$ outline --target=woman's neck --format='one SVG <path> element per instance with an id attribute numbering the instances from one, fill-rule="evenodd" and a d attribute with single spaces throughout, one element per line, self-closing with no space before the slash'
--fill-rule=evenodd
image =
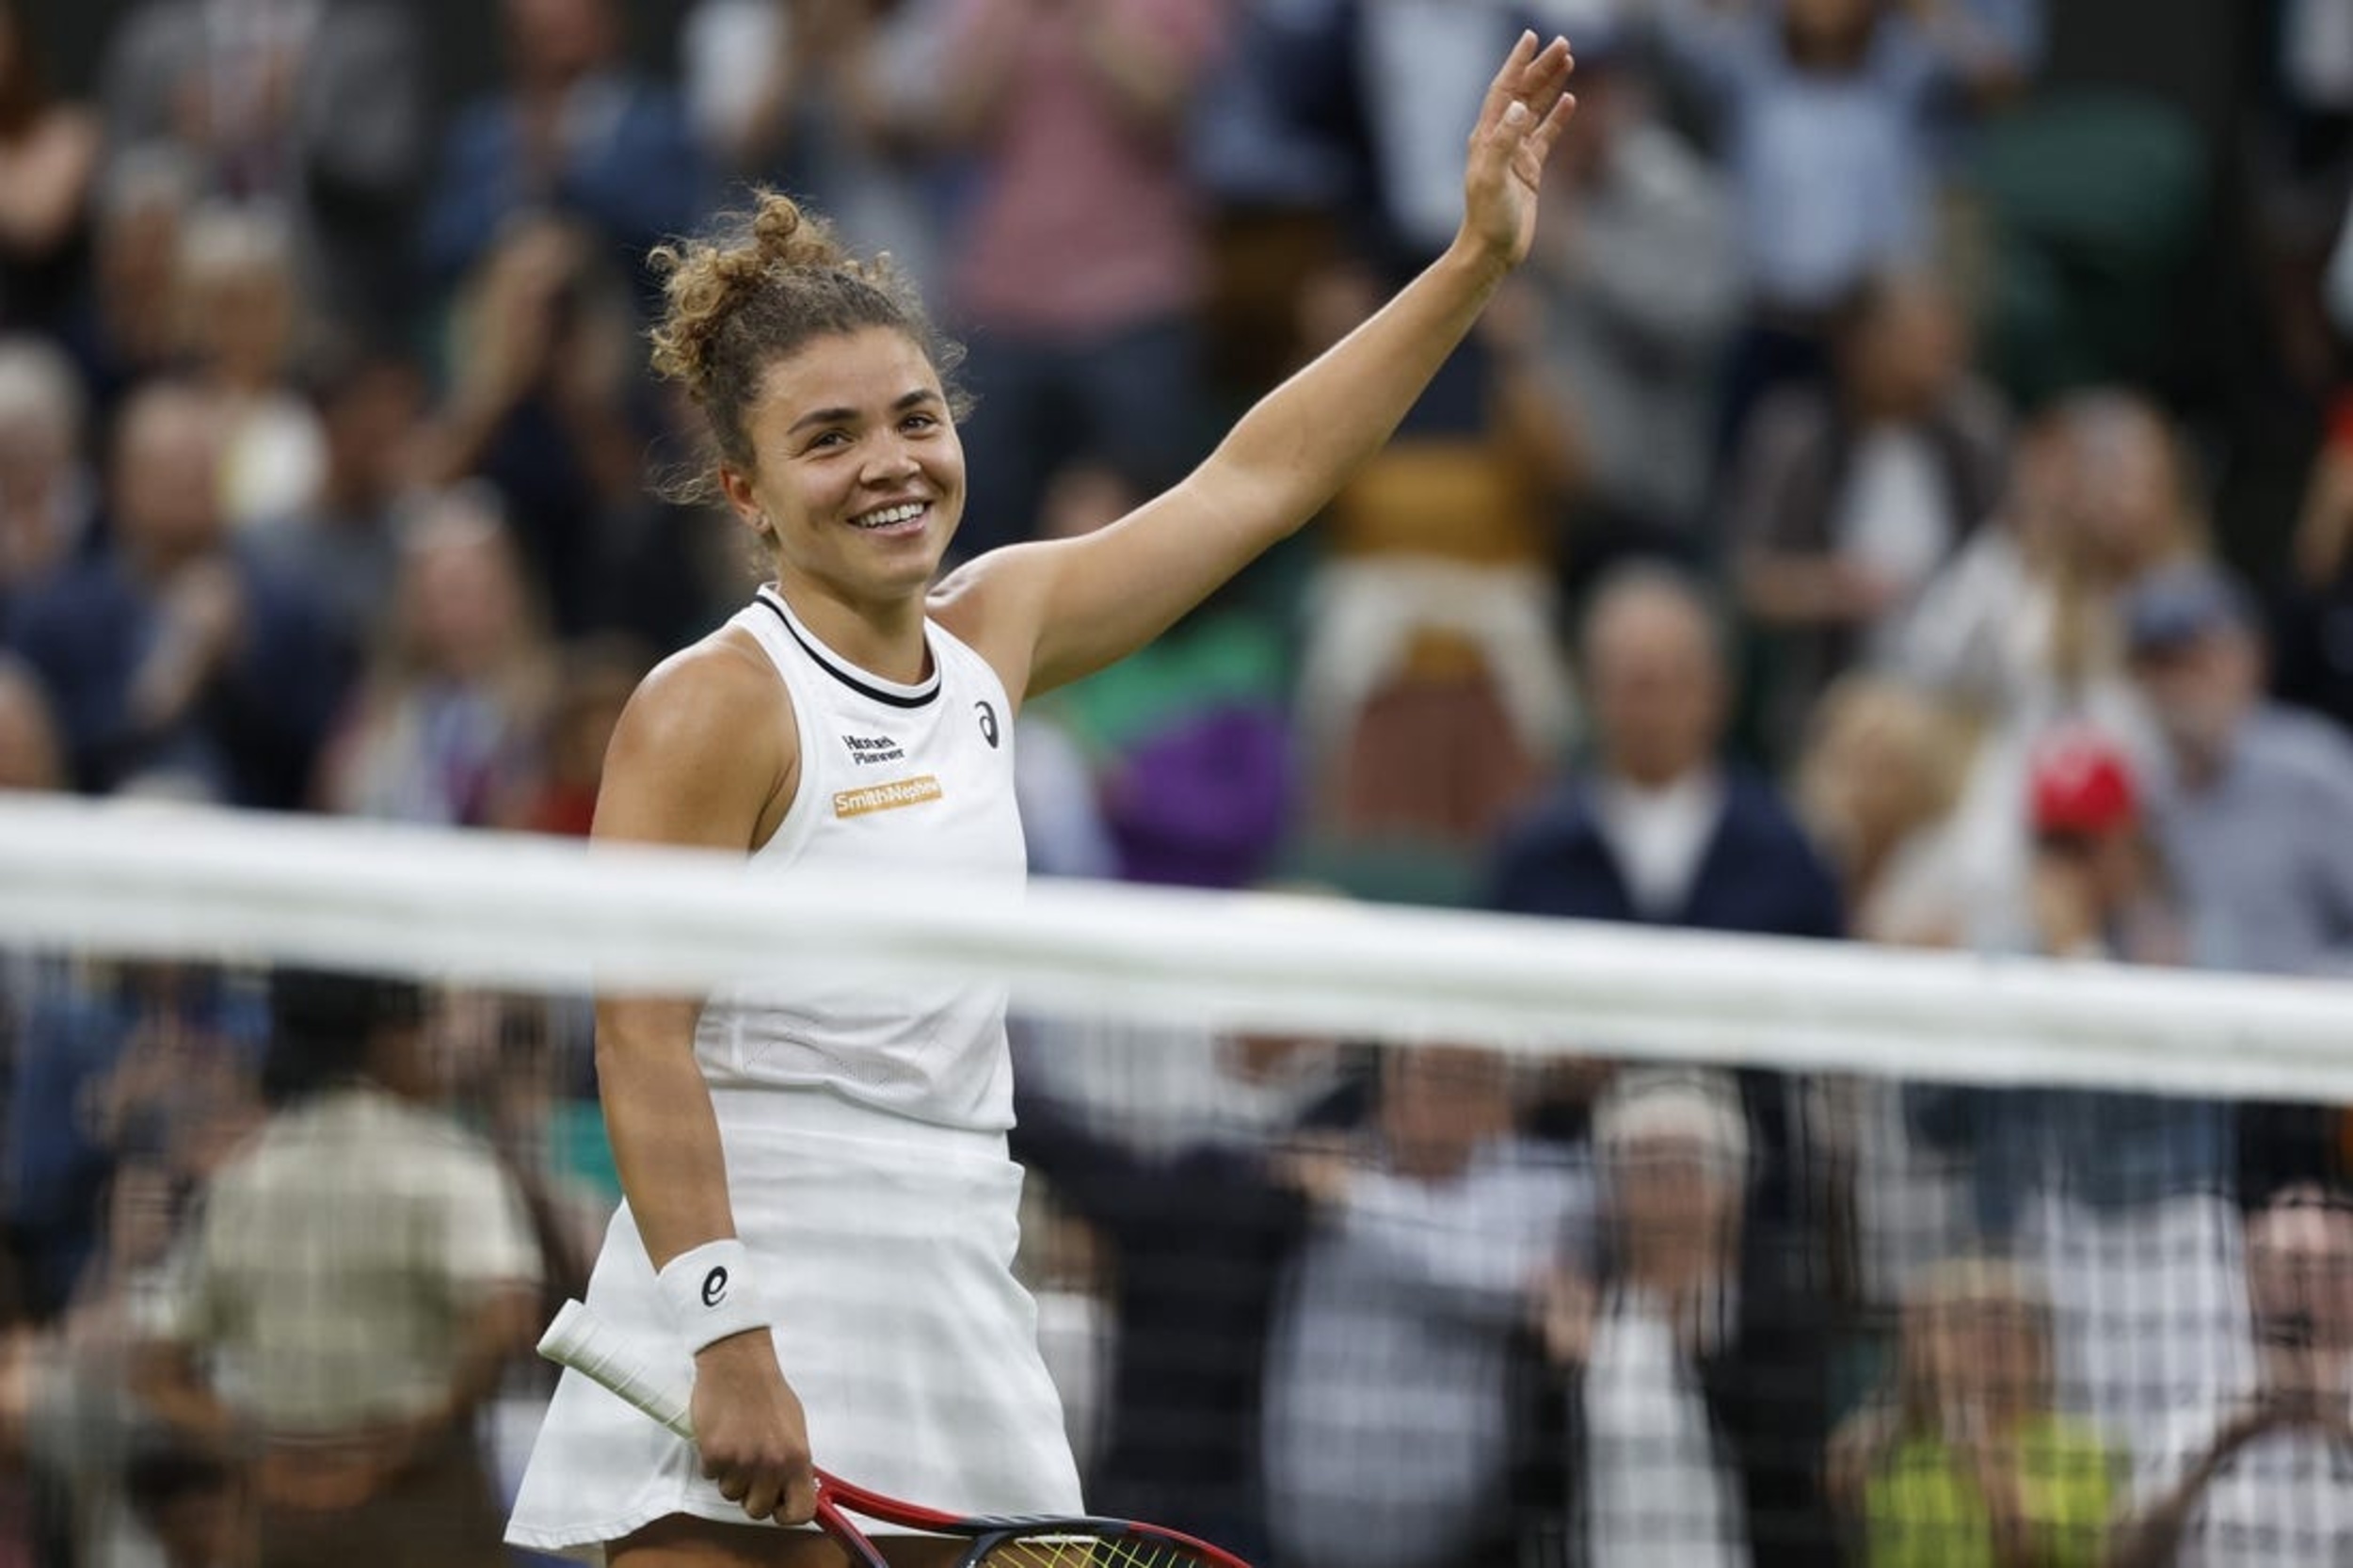
<path id="1" fill-rule="evenodd" d="M 856 604 L 804 581 L 779 577 L 772 585 L 794 615 L 832 653 L 874 676 L 904 684 L 919 683 L 930 674 L 930 648 L 924 633 L 926 598 L 920 594 L 879 603 Z"/>

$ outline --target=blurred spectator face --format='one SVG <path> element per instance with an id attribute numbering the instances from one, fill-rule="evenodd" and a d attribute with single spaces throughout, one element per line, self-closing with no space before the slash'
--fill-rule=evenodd
<path id="1" fill-rule="evenodd" d="M 2126 581 L 2189 546 L 2200 530 L 2190 507 L 2181 453 L 2171 427 L 2158 412 L 2137 398 L 2100 393 L 2078 404 L 2068 416 L 2073 460 L 2068 512 L 2086 564 L 2110 581 Z"/>
<path id="2" fill-rule="evenodd" d="M 1961 316 L 1948 293 L 1935 280 L 1920 275 L 1891 276 L 1868 284 L 1868 295 L 1849 326 L 1839 348 L 1840 368 L 1850 398 L 1867 417 L 1915 417 L 1930 410 L 1943 400 L 1965 368 L 1966 347 Z"/>
<path id="3" fill-rule="evenodd" d="M 1850 678 L 1829 688 L 1815 712 L 1813 741 L 1801 768 L 1798 794 L 1816 822 L 1850 845 L 1892 845 L 1915 830 L 1942 819 L 1950 810 L 1961 783 L 1961 754 L 1948 722 L 1926 698 L 1897 684 L 1866 678 Z"/>
<path id="4" fill-rule="evenodd" d="M 1785 0 L 1784 24 L 1792 56 L 1806 64 L 1844 69 L 1858 63 L 1880 16 L 1881 0 Z"/>
<path id="5" fill-rule="evenodd" d="M 1450 1046 L 1393 1049 L 1383 1058 L 1380 1122 L 1394 1167 L 1402 1175 L 1426 1179 L 1443 1179 L 1461 1173 L 1481 1144 L 1510 1131 L 1513 1109 L 1508 1063 L 1493 1053 Z"/>
<path id="6" fill-rule="evenodd" d="M 322 397 L 320 409 L 327 446 L 330 488 L 340 503 L 364 508 L 391 501 L 407 486 L 416 437 L 426 413 L 426 391 L 423 377 L 412 364 L 389 357 L 365 362 Z"/>
<path id="7" fill-rule="evenodd" d="M 1592 612 L 1586 632 L 1584 656 L 1594 735 L 1607 769 L 1643 789 L 1664 787 L 1689 775 L 1713 758 L 1724 715 L 1725 680 L 1712 629 L 1699 601 L 1677 587 L 1645 580 L 1625 583 L 1603 594 Z"/>
<path id="8" fill-rule="evenodd" d="M 80 389 L 69 362 L 46 344 L 30 339 L 0 340 L 0 583 L 22 580 L 48 568 L 70 544 L 71 499 L 78 455 L 83 413 Z"/>
<path id="9" fill-rule="evenodd" d="M 120 344 L 138 352 L 162 352 L 171 327 L 183 227 L 192 200 L 193 177 L 182 162 L 152 154 L 143 159 L 131 158 L 111 177 L 101 202 L 96 236 L 96 271 L 103 315 Z"/>
<path id="10" fill-rule="evenodd" d="M 2194 564 L 2165 569 L 2137 584 L 2125 597 L 2123 614 L 2133 669 L 2161 728 L 2185 760 L 2214 761 L 2225 755 L 2238 726 L 2259 698 L 2263 683 L 2263 657 L 2249 610 L 2232 584 L 2216 569 Z"/>
<path id="11" fill-rule="evenodd" d="M 2189 756 L 2211 759 L 2223 755 L 2238 726 L 2260 695 L 2261 661 L 2252 637 L 2241 629 L 2220 629 L 2194 638 L 2181 647 L 2136 658 L 2135 672 L 2169 741 Z"/>
<path id="12" fill-rule="evenodd" d="M 566 83 L 594 72 L 613 56 L 616 47 L 614 17 L 604 0 L 506 0 L 505 16 L 511 56 L 520 74 L 531 81 Z"/>
<path id="13" fill-rule="evenodd" d="M 1711 1245 L 1729 1233 L 1740 1200 L 1740 1172 L 1720 1147 L 1700 1137 L 1667 1131 L 1634 1136 L 1617 1143 L 1610 1150 L 1607 1171 L 1612 1221 L 1629 1250 L 1678 1250 Z"/>
<path id="14" fill-rule="evenodd" d="M 2310 1191 L 2292 1191 L 2274 1202 L 2250 1226 L 2247 1241 L 2249 1303 L 2259 1340 L 2279 1350 L 2338 1352 L 2353 1350 L 2353 1213 L 2337 1204 L 2324 1204 Z"/>
<path id="15" fill-rule="evenodd" d="M 28 668 L 0 660 L 0 791 L 57 792 L 66 787 L 63 749 L 47 696 Z"/>
<path id="16" fill-rule="evenodd" d="M 138 392 L 121 417 L 116 443 L 113 481 L 116 519 L 120 536 L 134 556 L 168 566 L 211 552 L 222 544 L 226 524 L 221 504 L 222 423 L 216 404 L 204 394 L 184 386 L 156 386 Z"/>
<path id="17" fill-rule="evenodd" d="M 529 623 L 527 598 L 514 549 L 502 522 L 480 501 L 459 494 L 445 497 L 419 519 L 404 542 L 396 600 L 403 643 L 413 667 L 460 680 L 495 672 L 516 648 Z"/>
<path id="18" fill-rule="evenodd" d="M 1718 1246 L 1734 1234 L 1744 1192 L 1748 1144 L 1745 1116 L 1735 1090 L 1717 1075 L 1636 1068 L 1625 1070 L 1605 1090 L 1593 1112 L 1593 1138 L 1605 1180 L 1611 1219 L 1629 1256 Z"/>
<path id="19" fill-rule="evenodd" d="M 256 391 L 275 386 L 288 359 L 296 331 L 296 289 L 290 246 L 282 227 L 231 211 L 214 210 L 197 214 L 181 242 L 177 272 L 182 337 L 190 360 L 241 390 Z"/>
<path id="20" fill-rule="evenodd" d="M 1961 1264 L 1955 1272 L 1934 1279 L 1906 1316 L 1907 1355 L 1938 1411 L 1948 1416 L 1964 1412 L 2027 1411 L 2045 1404 L 2049 1379 L 2049 1326 L 2047 1310 L 2001 1268 Z"/>

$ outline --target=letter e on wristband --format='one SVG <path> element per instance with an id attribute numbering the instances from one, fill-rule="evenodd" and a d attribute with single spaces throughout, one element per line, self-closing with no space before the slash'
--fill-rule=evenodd
<path id="1" fill-rule="evenodd" d="M 767 1326 L 747 1249 L 736 1239 L 709 1241 L 675 1257 L 658 1272 L 657 1283 L 676 1331 L 690 1352 L 697 1352 L 719 1339 Z"/>

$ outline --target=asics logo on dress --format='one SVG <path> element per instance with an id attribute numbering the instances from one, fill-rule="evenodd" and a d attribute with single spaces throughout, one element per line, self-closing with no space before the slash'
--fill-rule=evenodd
<path id="1" fill-rule="evenodd" d="M 999 722 L 992 705 L 985 700 L 974 702 L 981 731 L 990 749 L 998 749 L 1000 743 Z"/>

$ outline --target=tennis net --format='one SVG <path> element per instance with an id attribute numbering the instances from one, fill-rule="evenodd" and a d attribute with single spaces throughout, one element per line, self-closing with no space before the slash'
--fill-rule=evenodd
<path id="1" fill-rule="evenodd" d="M 2353 1213 L 2340 1197 L 2353 1130 L 2353 987 L 1604 928 L 1272 895 L 1212 895 L 1039 881 L 1018 904 L 907 877 L 757 880 L 728 856 L 160 808 L 31 801 L 0 806 L 0 1040 L 5 1040 L 10 1332 L 0 1371 L 0 1432 L 21 1471 L 0 1506 L 76 1562 L 119 1544 L 393 1528 L 460 1547 L 504 1509 L 551 1384 L 516 1335 L 580 1289 L 620 1190 L 597 1112 L 591 995 L 705 991 L 742 980 L 890 987 L 950 974 L 1011 984 L 1025 1277 L 1091 1507 L 1202 1534 L 1276 1568 L 1452 1568 L 1473 1564 L 2167 1562 L 2208 1541 L 2259 1562 L 2353 1561 Z M 322 1093 L 385 1070 L 354 1048 L 388 1019 L 421 1048 L 363 1105 Z"/>

